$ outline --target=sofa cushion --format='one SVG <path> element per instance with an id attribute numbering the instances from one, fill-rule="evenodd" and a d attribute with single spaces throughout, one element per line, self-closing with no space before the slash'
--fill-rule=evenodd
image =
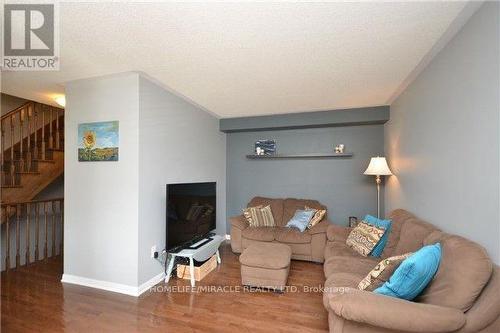
<path id="1" fill-rule="evenodd" d="M 332 256 L 325 261 L 324 267 L 325 277 L 329 278 L 331 274 L 343 272 L 355 274 L 361 276 L 356 282 L 356 288 L 359 282 L 371 271 L 376 264 L 377 264 L 378 260 L 370 257 L 365 258 L 360 256 L 359 257 L 347 256 Z"/>
<path id="2" fill-rule="evenodd" d="M 253 227 L 251 228 L 247 228 L 243 230 L 242 231 L 242 236 L 245 238 L 253 240 L 262 241 L 266 241 L 270 242 L 274 240 L 275 238 L 276 227 Z"/>
<path id="3" fill-rule="evenodd" d="M 349 288 L 357 289 L 357 284 L 362 277 L 361 275 L 351 273 L 341 272 L 330 274 L 324 284 L 324 288 L 323 299 L 325 308 L 329 308 L 328 302 L 330 297 L 330 295 L 340 293 L 349 292 Z"/>
<path id="4" fill-rule="evenodd" d="M 424 239 L 434 231 L 438 230 L 436 227 L 415 217 L 407 220 L 405 222 L 401 227 L 400 235 L 399 236 L 399 240 L 394 250 L 394 255 L 405 254 L 403 253 L 414 252 L 420 249 L 423 245 Z"/>
<path id="5" fill-rule="evenodd" d="M 479 245 L 471 241 L 461 237 L 440 232 L 435 232 L 425 239 L 425 244 L 431 244 L 436 242 L 440 242 L 442 247 L 442 258 L 441 263 L 435 278 L 419 297 L 418 301 L 431 304 L 450 307 L 467 311 L 473 304 L 492 275 L 493 265 L 486 251 Z"/>
<path id="6" fill-rule="evenodd" d="M 292 218 L 287 222 L 286 227 L 291 228 L 295 228 L 299 230 L 300 232 L 304 232 L 308 226 L 316 211 L 317 210 L 297 210 Z"/>
<path id="7" fill-rule="evenodd" d="M 313 217 L 310 221 L 308 227 L 307 225 L 307 229 L 310 229 L 322 221 L 326 215 L 327 211 L 326 209 L 315 209 L 308 206 L 305 206 L 305 210 L 315 210 L 315 213 Z"/>
<path id="8" fill-rule="evenodd" d="M 264 206 L 270 205 L 275 224 L 275 225 L 280 226 L 284 225 L 283 220 L 283 205 L 284 199 L 277 199 L 262 197 L 255 197 L 248 203 L 247 207 L 252 207 L 261 205 Z"/>
<path id="9" fill-rule="evenodd" d="M 295 228 L 281 227 L 277 227 L 275 235 L 275 240 L 285 243 L 290 243 L 301 244 L 310 243 L 312 238 L 310 234 L 305 232 L 301 232 Z"/>
<path id="10" fill-rule="evenodd" d="M 332 256 L 350 256 L 354 258 L 359 259 L 364 258 L 346 245 L 345 242 L 328 242 L 325 248 L 325 252 L 324 254 L 325 260 Z"/>
<path id="11" fill-rule="evenodd" d="M 391 231 L 392 220 L 385 219 L 380 219 L 370 215 L 366 215 L 363 221 L 373 226 L 386 229 L 383 235 L 379 241 L 375 246 L 370 254 L 372 256 L 376 257 L 380 257 L 387 243 L 388 237 Z"/>
<path id="12" fill-rule="evenodd" d="M 326 207 L 320 204 L 318 201 L 314 200 L 288 198 L 283 201 L 283 219 L 281 225 L 285 225 L 294 215 L 296 210 L 303 210 L 306 206 L 313 209 L 320 210 L 326 210 Z M 325 216 L 326 219 L 326 213 Z"/>

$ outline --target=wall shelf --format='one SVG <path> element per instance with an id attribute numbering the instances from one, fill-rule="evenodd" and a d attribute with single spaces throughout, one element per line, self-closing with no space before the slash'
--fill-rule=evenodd
<path id="1" fill-rule="evenodd" d="M 349 158 L 353 156 L 353 153 L 311 153 L 309 154 L 285 154 L 263 155 L 254 155 L 256 154 L 246 155 L 247 159 L 303 159 L 326 158 Z"/>

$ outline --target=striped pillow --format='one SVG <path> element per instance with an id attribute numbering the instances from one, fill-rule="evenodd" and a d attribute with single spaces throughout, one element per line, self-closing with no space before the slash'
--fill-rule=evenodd
<path id="1" fill-rule="evenodd" d="M 250 227 L 274 227 L 275 223 L 270 206 L 269 205 L 264 207 L 261 205 L 254 207 L 250 207 L 243 209 L 243 214 L 248 222 Z"/>

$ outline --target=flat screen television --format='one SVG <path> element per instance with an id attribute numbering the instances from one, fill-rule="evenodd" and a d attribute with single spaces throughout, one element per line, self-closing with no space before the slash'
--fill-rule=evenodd
<path id="1" fill-rule="evenodd" d="M 187 247 L 189 247 L 207 237 L 212 231 L 216 229 L 216 182 L 206 182 L 202 183 L 167 184 L 166 189 L 167 206 L 166 213 L 166 250 L 169 252 L 175 252 Z"/>

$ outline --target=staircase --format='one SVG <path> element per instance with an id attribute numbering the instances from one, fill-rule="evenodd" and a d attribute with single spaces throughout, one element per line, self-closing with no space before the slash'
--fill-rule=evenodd
<path id="1" fill-rule="evenodd" d="M 28 265 L 34 261 L 47 260 L 52 257 L 62 255 L 63 251 L 64 198 L 56 198 L 41 200 L 33 200 L 35 196 L 64 172 L 64 110 L 59 108 L 34 102 L 29 102 L 1 117 L 1 139 L 0 143 L 1 173 L 0 181 L 1 191 L 1 207 L 2 255 L 2 269 L 8 271 L 21 265 Z"/>
<path id="2" fill-rule="evenodd" d="M 25 202 L 32 200 L 36 195 L 63 173 L 64 169 L 64 110 L 59 108 L 34 102 L 29 102 L 1 117 L 1 145 L 0 149 L 1 155 L 1 200 L 2 204 L 10 203 Z"/>

